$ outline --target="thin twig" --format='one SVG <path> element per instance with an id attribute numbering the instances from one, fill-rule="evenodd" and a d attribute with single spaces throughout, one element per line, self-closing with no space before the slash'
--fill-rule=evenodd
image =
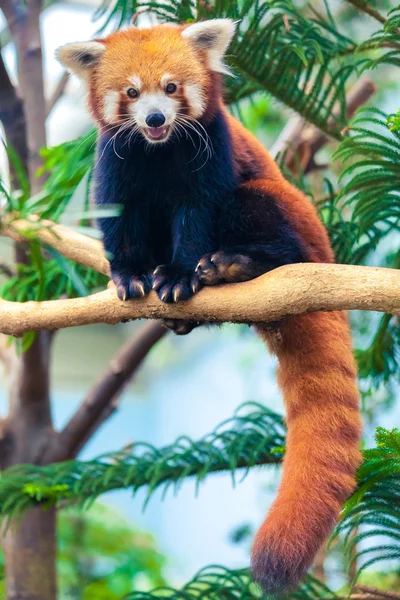
<path id="1" fill-rule="evenodd" d="M 393 591 L 385 590 L 381 590 L 377 588 L 370 587 L 365 585 L 357 584 L 353 590 L 357 592 L 359 591 L 370 596 L 372 595 L 381 598 L 386 598 L 392 600 L 400 600 L 400 593 Z M 354 598 L 353 594 L 351 597 Z"/>
<path id="2" fill-rule="evenodd" d="M 46 119 L 48 117 L 59 100 L 63 95 L 65 91 L 66 86 L 69 80 L 69 73 L 66 71 L 64 71 L 57 84 L 54 90 L 52 95 L 46 103 Z"/>
<path id="3" fill-rule="evenodd" d="M 6 263 L 2 260 L 0 258 L 0 274 L 5 276 L 9 278 L 13 277 L 17 274 L 15 272 L 11 267 L 11 266 Z"/>
<path id="4" fill-rule="evenodd" d="M 351 4 L 356 8 L 362 11 L 372 17 L 378 21 L 383 24 L 386 22 L 386 18 L 378 11 L 372 7 L 370 5 L 366 0 L 347 0 L 347 2 Z"/>

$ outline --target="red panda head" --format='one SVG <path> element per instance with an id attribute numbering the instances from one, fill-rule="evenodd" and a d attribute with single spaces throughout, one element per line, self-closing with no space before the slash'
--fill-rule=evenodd
<path id="1" fill-rule="evenodd" d="M 235 23 L 228 19 L 216 19 L 183 26 L 159 25 L 146 29 L 133 28 L 116 32 L 105 38 L 86 42 L 68 44 L 58 49 L 57 56 L 66 68 L 81 77 L 87 84 L 89 95 L 89 105 L 93 118 L 100 127 L 138 131 L 151 143 L 164 143 L 173 132 L 190 125 L 191 121 L 206 119 L 215 108 L 219 93 L 219 73 L 229 73 L 223 61 L 223 57 L 235 30 Z"/>

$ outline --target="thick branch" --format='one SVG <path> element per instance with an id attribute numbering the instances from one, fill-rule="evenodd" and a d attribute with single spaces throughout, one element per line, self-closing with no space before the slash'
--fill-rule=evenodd
<path id="1" fill-rule="evenodd" d="M 125 302 L 119 300 L 111 283 L 108 290 L 83 298 L 38 302 L 16 303 L 0 300 L 0 332 L 18 336 L 32 330 L 49 330 L 98 323 L 114 324 L 123 321 L 144 318 L 155 319 L 170 318 L 216 322 L 236 322 L 243 323 L 274 322 L 293 315 L 309 312 L 354 309 L 379 311 L 400 315 L 400 271 L 392 269 L 343 265 L 315 264 L 298 264 L 282 267 L 251 281 L 212 288 L 206 288 L 189 301 L 171 305 L 162 304 L 153 292 L 146 298 Z"/>
<path id="2" fill-rule="evenodd" d="M 167 330 L 158 322 L 148 322 L 124 345 L 110 363 L 107 371 L 90 391 L 76 412 L 62 431 L 52 439 L 52 443 L 45 453 L 41 461 L 44 464 L 62 461 L 74 458 L 82 447 L 98 427 L 116 408 L 116 401 L 127 383 L 138 369 L 153 346 L 166 334 Z"/>

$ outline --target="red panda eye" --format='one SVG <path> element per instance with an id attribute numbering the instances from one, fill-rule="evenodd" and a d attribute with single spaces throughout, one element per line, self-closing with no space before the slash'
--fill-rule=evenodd
<path id="1" fill-rule="evenodd" d="M 167 94 L 171 94 L 175 93 L 177 89 L 177 85 L 173 83 L 169 83 L 166 87 L 165 90 Z"/>
<path id="2" fill-rule="evenodd" d="M 134 88 L 130 88 L 127 90 L 127 94 L 129 98 L 134 99 L 138 97 L 138 92 Z"/>

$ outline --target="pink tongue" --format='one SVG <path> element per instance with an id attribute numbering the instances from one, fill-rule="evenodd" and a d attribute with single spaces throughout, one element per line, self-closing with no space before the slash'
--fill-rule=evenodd
<path id="1" fill-rule="evenodd" d="M 165 127 L 152 127 L 147 130 L 151 138 L 157 139 L 163 137 L 163 136 L 165 132 Z"/>

